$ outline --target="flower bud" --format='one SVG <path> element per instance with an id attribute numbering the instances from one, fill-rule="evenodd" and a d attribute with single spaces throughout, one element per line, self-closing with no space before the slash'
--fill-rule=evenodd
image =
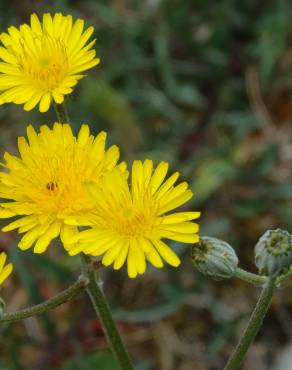
<path id="1" fill-rule="evenodd" d="M 216 238 L 210 237 L 201 237 L 200 242 L 192 247 L 192 259 L 194 264 L 200 272 L 216 280 L 228 279 L 234 276 L 237 269 L 238 263 L 238 259 L 236 254 L 233 248 L 227 243 L 223 241 Z"/>
<path id="2" fill-rule="evenodd" d="M 264 233 L 261 237 L 257 243 L 255 247 L 255 263 L 258 268 L 260 273 L 265 275 L 274 276 L 280 275 L 284 273 L 288 270 L 291 265 L 292 261 L 292 236 L 286 231 L 279 229 L 274 230 L 269 230 Z"/>

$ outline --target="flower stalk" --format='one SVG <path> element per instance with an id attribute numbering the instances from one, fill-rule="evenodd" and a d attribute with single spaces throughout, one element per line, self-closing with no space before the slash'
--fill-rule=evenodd
<path id="1" fill-rule="evenodd" d="M 89 283 L 87 287 L 87 291 L 90 298 L 92 302 L 94 308 L 101 322 L 102 327 L 107 339 L 107 340 L 121 370 L 135 370 L 132 364 L 128 353 L 125 347 L 121 337 L 117 329 L 112 316 L 111 311 L 103 292 L 101 287 L 102 283 L 99 278 L 93 262 L 90 257 L 83 254 L 81 256 L 82 260 L 83 270 L 84 275 L 89 278 Z"/>
<path id="2" fill-rule="evenodd" d="M 248 325 L 238 343 L 233 353 L 229 359 L 227 364 L 223 370 L 236 370 L 238 369 L 250 346 L 254 340 L 258 332 L 262 325 L 265 316 L 268 311 L 272 301 L 273 293 L 276 287 L 276 277 L 268 277 L 266 284 L 263 288 L 261 294 L 253 312 L 250 318 Z"/>
<path id="3" fill-rule="evenodd" d="M 292 266 L 291 266 L 287 273 L 284 274 L 278 277 L 276 281 L 276 285 L 277 287 L 279 286 L 289 278 L 292 276 Z"/>
<path id="4" fill-rule="evenodd" d="M 240 268 L 237 268 L 235 275 L 235 277 L 236 277 L 240 279 L 256 286 L 262 286 L 266 283 L 267 277 L 258 275 L 244 270 Z"/>
<path id="5" fill-rule="evenodd" d="M 7 322 L 13 322 L 22 320 L 26 318 L 41 314 L 48 311 L 53 309 L 75 298 L 80 292 L 84 291 L 88 284 L 89 284 L 89 280 L 84 276 L 80 276 L 78 280 L 68 288 L 50 299 L 38 304 L 25 309 L 21 310 L 15 312 L 5 313 L 0 317 L 0 323 Z"/>
<path id="6" fill-rule="evenodd" d="M 55 103 L 53 104 L 56 115 L 57 116 L 58 122 L 63 123 L 69 123 L 69 119 L 68 112 L 66 107 L 65 102 L 62 104 L 57 104 Z"/>
<path id="7" fill-rule="evenodd" d="M 89 283 L 87 287 L 87 291 L 92 303 L 93 307 L 101 322 L 101 324 L 109 345 L 117 361 L 121 370 L 134 370 L 132 363 L 113 319 L 110 308 L 101 288 L 101 282 L 97 280 L 97 270 L 96 265 L 92 259 L 82 253 L 81 256 L 83 275 L 88 279 Z M 66 109 L 63 102 L 63 104 L 54 105 L 58 120 L 65 121 L 66 123 L 70 123 Z"/>

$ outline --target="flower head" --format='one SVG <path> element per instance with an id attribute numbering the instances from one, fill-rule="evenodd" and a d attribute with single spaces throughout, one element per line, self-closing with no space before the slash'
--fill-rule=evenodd
<path id="1" fill-rule="evenodd" d="M 114 269 L 120 269 L 127 259 L 128 275 L 134 277 L 145 272 L 146 268 L 146 259 L 154 266 L 159 268 L 163 266 L 163 259 L 171 265 L 176 267 L 180 264 L 180 260 L 172 250 L 162 239 L 168 239 L 186 243 L 193 243 L 198 242 L 198 225 L 190 221 L 199 217 L 200 212 L 188 212 L 168 213 L 186 202 L 192 197 L 192 192 L 188 188 L 188 184 L 184 182 L 178 185 L 174 185 L 179 176 L 177 171 L 165 181 L 168 169 L 168 164 L 162 161 L 154 170 L 152 160 L 147 160 L 143 163 L 139 161 L 134 161 L 132 169 L 131 182 L 130 188 L 127 181 L 120 171 L 111 171 L 99 185 L 88 185 L 89 191 L 95 200 L 96 214 L 92 221 L 93 227 L 79 233 L 79 244 L 84 253 L 95 256 L 103 255 L 102 262 L 106 266 L 113 264 Z"/>
<path id="2" fill-rule="evenodd" d="M 78 18 L 74 23 L 70 15 L 65 16 L 60 13 L 53 15 L 45 13 L 41 22 L 36 14 L 31 15 L 30 25 L 24 24 L 17 28 L 13 26 L 9 27 L 7 33 L 0 34 L 0 41 L 4 44 L 0 48 L 0 104 L 7 103 L 24 104 L 24 110 L 32 110 L 38 103 L 40 112 L 48 111 L 52 100 L 58 104 L 62 103 L 65 95 L 70 93 L 79 80 L 84 77 L 82 73 L 98 64 L 100 59 L 95 58 L 96 52 L 92 50 L 95 40 L 87 43 L 95 28 L 91 27 L 84 30 L 84 21 Z"/>
<path id="3" fill-rule="evenodd" d="M 105 173 L 112 170 L 116 165 L 119 158 L 119 150 L 115 145 L 105 151 L 106 134 L 102 132 L 94 138 L 90 133 L 88 125 L 82 125 L 77 138 L 73 136 L 70 126 L 66 124 L 55 123 L 52 130 L 47 125 L 40 126 L 40 133 L 36 133 L 32 126 L 28 126 L 27 131 L 28 141 L 23 137 L 18 138 L 18 146 L 21 157 L 13 156 L 8 153 L 4 154 L 6 172 L 0 172 L 0 197 L 9 200 L 0 204 L 0 218 L 21 216 L 1 230 L 6 231 L 16 229 L 24 235 L 19 244 L 20 248 L 24 250 L 34 245 L 34 253 L 41 253 L 45 251 L 51 241 L 60 234 L 62 242 L 70 254 L 79 253 L 74 247 L 74 238 L 78 232 L 77 227 L 79 217 L 84 224 L 91 214 L 94 205 L 83 183 L 88 182 L 98 183 Z"/>
<path id="4" fill-rule="evenodd" d="M 6 253 L 5 252 L 1 252 L 0 255 L 0 287 L 4 281 L 8 278 L 11 273 L 13 269 L 13 265 L 10 263 L 9 263 L 5 265 L 7 257 Z"/>

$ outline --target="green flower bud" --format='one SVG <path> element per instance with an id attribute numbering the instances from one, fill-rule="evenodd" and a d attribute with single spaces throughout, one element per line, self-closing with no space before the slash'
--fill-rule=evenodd
<path id="1" fill-rule="evenodd" d="M 201 237 L 200 242 L 192 247 L 192 259 L 194 264 L 200 272 L 216 280 L 228 279 L 234 276 L 236 272 L 238 264 L 238 259 L 236 254 L 233 248 L 227 243 L 223 241 L 216 238 L 210 237 Z"/>
<path id="2" fill-rule="evenodd" d="M 284 273 L 288 270 L 291 265 L 292 261 L 292 235 L 286 231 L 279 229 L 274 230 L 269 230 L 264 233 L 261 237 L 257 243 L 255 247 L 255 263 L 258 268 L 260 273 L 265 275 L 274 276 L 280 275 Z"/>

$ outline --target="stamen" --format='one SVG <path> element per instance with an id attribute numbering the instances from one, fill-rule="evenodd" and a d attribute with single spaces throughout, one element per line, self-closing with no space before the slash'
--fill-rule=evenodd
<path id="1" fill-rule="evenodd" d="M 20 67 L 27 76 L 33 82 L 40 87 L 48 87 L 52 89 L 58 86 L 58 85 L 66 73 L 68 66 L 68 60 L 65 47 L 59 39 L 54 39 L 50 36 L 46 35 L 41 37 L 35 37 L 34 41 L 35 45 L 35 49 L 33 51 L 27 48 L 27 47 L 23 42 L 21 54 L 16 53 L 16 57 L 18 57 Z"/>
<path id="2" fill-rule="evenodd" d="M 58 189 L 58 183 L 54 182 L 49 182 L 48 184 L 47 182 L 46 188 L 50 191 L 55 191 L 53 190 Z"/>

